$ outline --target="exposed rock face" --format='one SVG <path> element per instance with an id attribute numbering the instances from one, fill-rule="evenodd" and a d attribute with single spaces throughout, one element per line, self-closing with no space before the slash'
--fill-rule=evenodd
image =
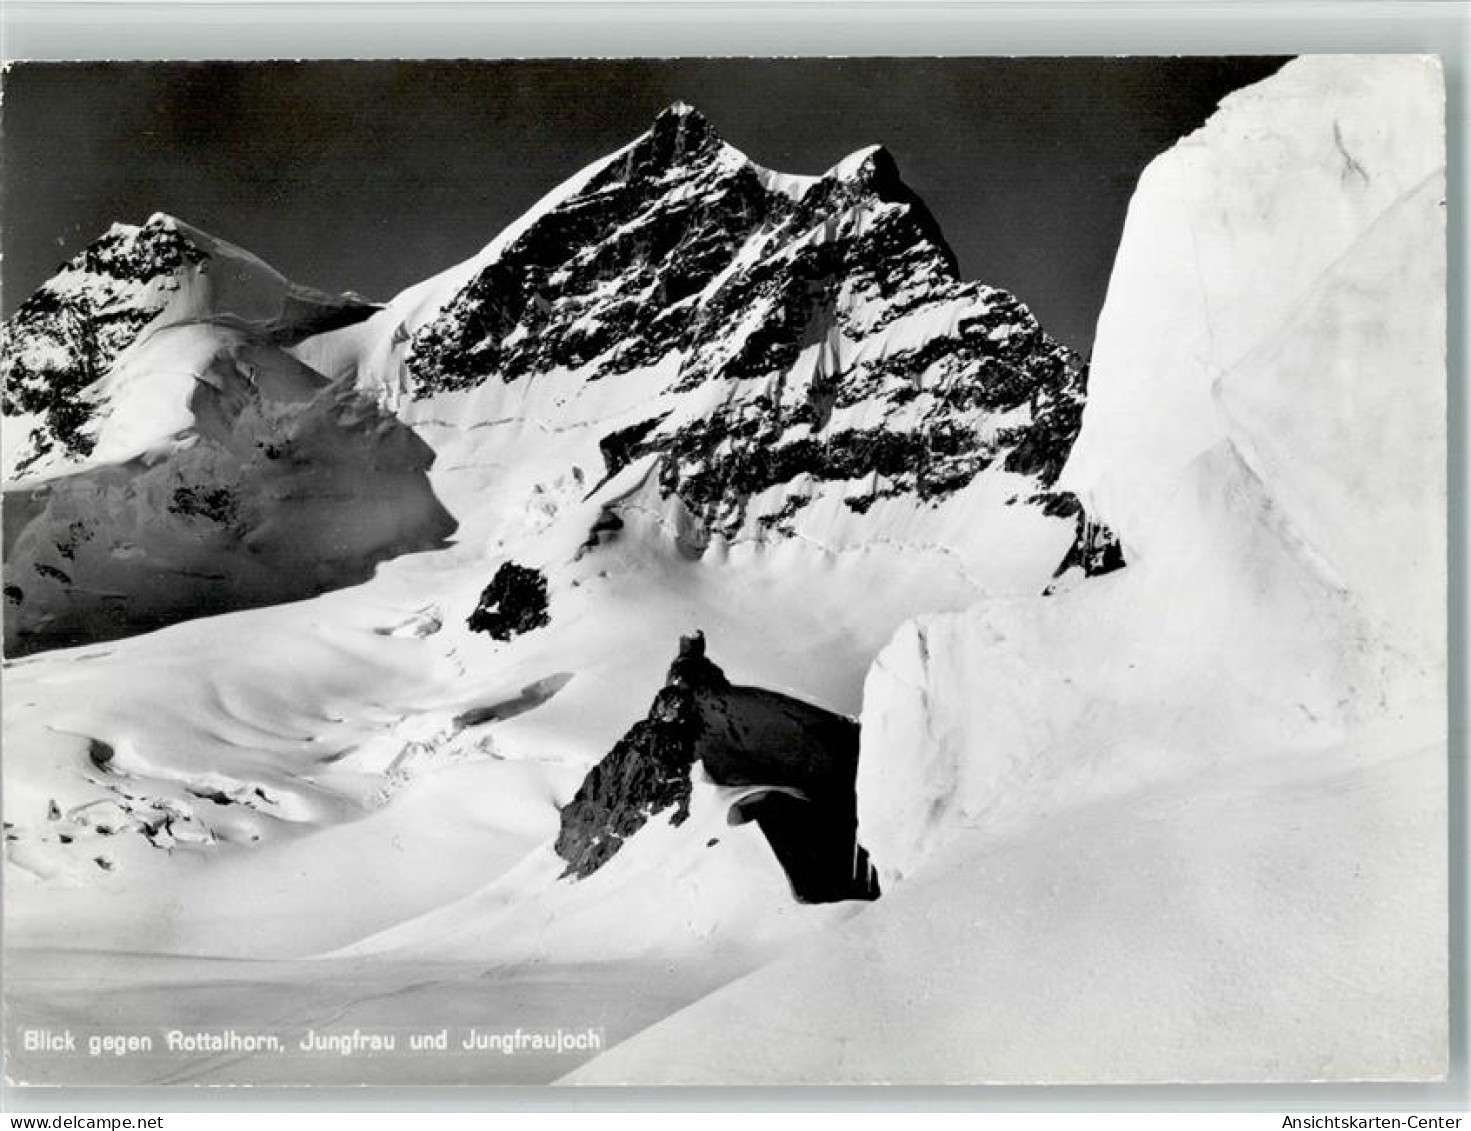
<path id="1" fill-rule="evenodd" d="M 699 762 L 712 782 L 728 787 L 753 787 L 732 806 L 732 825 L 756 819 L 787 872 L 797 899 L 808 902 L 875 898 L 879 891 L 865 852 L 856 842 L 856 813 L 853 786 L 857 766 L 858 728 L 851 720 L 765 689 L 733 686 L 706 655 L 703 634 L 682 638 L 679 652 L 650 710 L 590 772 L 563 812 L 555 851 L 567 862 L 566 876 L 582 878 L 601 868 L 646 822 L 673 807 L 670 822 L 678 826 L 688 817 L 693 767 Z"/>
<path id="2" fill-rule="evenodd" d="M 769 492 L 758 529 L 790 532 L 790 519 L 826 484 L 861 514 L 877 500 L 907 493 L 922 501 L 951 495 L 988 467 L 1003 467 L 1048 487 L 1057 476 L 1079 426 L 1085 373 L 1080 358 L 1045 334 L 1025 306 L 1004 291 L 958 279 L 954 258 L 927 209 L 902 182 L 891 156 L 880 147 L 857 152 L 821 177 L 793 177 L 761 169 L 719 138 L 703 116 L 680 104 L 661 114 L 650 131 L 593 175 L 578 191 L 539 215 L 411 337 L 406 364 L 419 398 L 565 369 L 596 383 L 660 365 L 662 412 L 604 437 L 603 456 L 611 473 L 642 455 L 659 456 L 658 486 L 665 497 L 677 496 L 706 528 L 731 537 L 758 524 L 745 521 L 752 498 Z"/>
<path id="3" fill-rule="evenodd" d="M 1119 538 L 1106 524 L 1089 515 L 1075 494 L 1064 491 L 1049 493 L 1044 508 L 1050 514 L 1074 516 L 1076 524 L 1075 537 L 1066 554 L 1054 572 L 1052 584 L 1044 591 L 1044 595 L 1055 591 L 1059 581 L 1075 571 L 1084 578 L 1101 576 L 1122 568 L 1127 564 Z"/>
<path id="4" fill-rule="evenodd" d="M 691 784 L 690 771 L 698 756 L 697 749 L 702 727 L 697 696 L 701 688 L 718 695 L 730 689 L 722 671 L 705 657 L 703 635 L 681 639 L 680 650 L 645 719 L 635 724 L 602 761 L 595 765 L 561 815 L 561 830 L 556 843 L 556 853 L 568 862 L 564 876 L 586 877 L 602 867 L 649 819 L 674 807 L 670 822 L 678 826 L 688 817 Z"/>
<path id="5" fill-rule="evenodd" d="M 466 622 L 471 631 L 488 633 L 495 640 L 504 641 L 549 624 L 546 578 L 540 571 L 508 561 L 499 567 L 491 582 L 482 593 L 476 608 Z"/>
<path id="6" fill-rule="evenodd" d="M 28 414 L 40 419 L 29 435 L 29 450 L 18 462 L 16 470 L 22 473 L 53 450 L 75 458 L 90 454 L 96 439 L 82 430 L 92 416 L 83 391 L 105 373 L 119 353 L 164 309 L 182 271 L 202 263 L 206 256 L 158 216 L 139 228 L 118 224 L 62 267 L 59 273 L 24 301 L 0 330 L 0 383 L 3 387 L 3 412 L 8 416 Z"/>

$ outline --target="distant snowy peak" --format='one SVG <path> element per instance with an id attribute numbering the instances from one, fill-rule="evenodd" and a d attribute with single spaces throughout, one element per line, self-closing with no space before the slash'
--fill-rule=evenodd
<path id="1" fill-rule="evenodd" d="M 456 526 L 427 485 L 433 452 L 412 432 L 349 384 L 333 384 L 284 348 L 315 329 L 362 319 L 376 309 L 351 296 L 326 296 L 291 283 L 255 256 L 164 215 L 139 226 L 115 225 L 26 301 L 3 329 L 6 478 L 25 477 L 21 489 L 7 495 L 4 646 L 8 656 L 136 634 L 206 613 L 292 600 L 365 579 L 378 562 L 409 550 L 439 546 Z"/>
<path id="2" fill-rule="evenodd" d="M 7 472 L 22 473 L 49 455 L 89 455 L 96 441 L 84 431 L 92 415 L 83 391 L 106 373 L 114 360 L 163 309 L 180 286 L 180 276 L 204 261 L 205 254 L 181 235 L 170 218 L 156 214 L 143 227 L 117 224 L 68 262 L 21 305 L 0 330 L 0 361 L 5 417 L 34 416 L 25 449 L 7 461 Z"/>
<path id="3" fill-rule="evenodd" d="M 280 346 L 364 318 L 376 308 L 355 295 L 332 296 L 293 284 L 252 254 L 165 214 L 156 212 L 143 225 L 116 224 L 67 262 L 0 326 L 0 369 L 7 426 L 5 470 L 8 477 L 52 469 L 91 455 L 99 439 L 94 424 L 105 399 L 98 387 L 124 353 L 150 331 L 187 322 L 218 323 Z"/>

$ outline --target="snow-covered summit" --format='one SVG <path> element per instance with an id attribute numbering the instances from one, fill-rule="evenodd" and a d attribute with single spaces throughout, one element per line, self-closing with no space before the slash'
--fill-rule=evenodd
<path id="1" fill-rule="evenodd" d="M 1047 490 L 1075 435 L 1083 383 L 1081 360 L 1047 335 L 1024 305 L 1002 290 L 962 280 L 938 224 L 881 145 L 858 150 L 821 175 L 800 177 L 764 169 L 720 137 L 709 120 L 685 103 L 661 111 L 645 134 L 564 184 L 483 253 L 427 308 L 419 290 L 363 329 L 304 343 L 298 354 L 330 373 L 351 372 L 413 420 L 538 419 L 551 429 L 584 428 L 606 443 L 591 458 L 605 477 L 653 456 L 661 506 L 677 499 L 702 531 L 729 539 L 804 531 L 799 511 L 825 512 L 824 497 L 839 506 L 804 533 L 827 540 L 835 519 L 899 495 L 936 501 L 960 491 L 991 466 L 1029 477 L 1008 492 L 1023 501 Z"/>
<path id="2" fill-rule="evenodd" d="M 423 473 L 433 454 L 353 387 L 337 388 L 285 348 L 305 336 L 360 321 L 378 309 L 354 295 L 332 296 L 292 283 L 258 257 L 167 214 L 155 213 L 142 225 L 114 224 L 26 300 L 0 331 L 6 473 L 23 484 L 7 496 L 5 648 L 13 654 L 136 632 L 222 608 L 246 607 L 305 595 L 370 574 L 375 561 L 413 546 L 438 543 L 455 525 L 431 497 Z"/>
<path id="3" fill-rule="evenodd" d="M 114 406 L 107 380 L 128 353 L 161 328 L 205 322 L 230 328 L 278 346 L 364 318 L 375 308 L 355 294 L 333 296 L 292 283 L 256 256 L 165 213 L 156 212 L 142 225 L 117 223 L 66 263 L 16 310 L 0 329 L 0 379 L 4 385 L 5 478 L 53 473 L 88 457 L 103 443 Z M 164 436 L 176 417 L 171 413 L 166 421 L 132 421 L 120 430 L 131 436 L 139 428 L 153 436 Z M 165 377 L 151 377 L 145 400 L 168 396 Z M 158 370 L 156 360 L 144 368 Z"/>

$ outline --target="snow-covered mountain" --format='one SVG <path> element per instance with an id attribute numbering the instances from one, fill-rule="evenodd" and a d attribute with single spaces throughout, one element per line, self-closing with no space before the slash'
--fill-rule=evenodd
<path id="1" fill-rule="evenodd" d="M 50 477 L 15 508 L 7 573 L 11 649 L 29 650 L 155 627 L 192 614 L 285 600 L 361 579 L 377 559 L 436 544 L 452 526 L 418 484 L 423 471 L 469 543 L 492 538 L 491 551 L 521 542 L 533 476 L 562 477 L 555 506 L 593 507 L 579 539 L 635 513 L 654 516 L 687 555 L 724 554 L 732 543 L 797 537 L 842 552 L 892 540 L 942 546 L 967 556 L 982 588 L 1038 585 L 1032 547 L 1060 563 L 1055 531 L 1083 525 L 1075 500 L 1047 493 L 1079 427 L 1084 370 L 1010 294 L 959 279 L 943 236 L 881 148 L 860 151 L 820 177 L 790 177 L 761 169 L 719 138 L 704 117 L 680 103 L 661 114 L 647 133 L 559 188 L 473 260 L 403 294 L 382 309 L 305 293 L 253 258 L 167 217 L 110 232 L 23 306 L 6 329 L 20 408 L 45 414 L 18 466 Z M 317 494 L 310 483 L 333 476 L 374 482 L 363 500 L 302 516 L 330 528 L 329 546 L 304 523 L 276 523 L 275 498 Z M 72 457 L 90 456 L 82 479 L 56 478 Z M 106 348 L 62 332 L 79 319 Z M 286 546 L 274 546 L 271 532 L 290 527 Z"/>
<path id="2" fill-rule="evenodd" d="M 400 296 L 364 325 L 304 342 L 296 354 L 319 369 L 376 391 L 442 453 L 435 485 L 465 522 L 502 483 L 472 472 L 488 442 L 474 430 L 494 428 L 500 459 L 532 435 L 541 465 L 553 444 L 611 501 L 610 480 L 640 505 L 660 511 L 692 552 L 773 532 L 838 545 L 872 540 L 844 519 L 903 496 L 890 514 L 863 529 L 909 524 L 912 515 L 951 498 L 991 467 L 1028 478 L 1011 486 L 1022 506 L 1054 480 L 1079 424 L 1083 383 L 1080 359 L 1047 336 L 1024 306 L 1006 292 L 958 279 L 952 254 L 933 220 L 880 147 L 858 152 L 819 177 L 793 177 L 762 169 L 720 138 L 698 111 L 679 103 L 660 114 L 647 133 L 554 191 L 474 260 Z"/>
<path id="3" fill-rule="evenodd" d="M 294 599 L 370 577 L 376 561 L 440 543 L 455 525 L 430 492 L 424 472 L 433 457 L 428 447 L 369 398 L 346 386 L 335 386 L 286 351 L 301 338 L 364 319 L 377 308 L 353 296 L 329 296 L 295 285 L 248 253 L 161 213 L 140 227 L 115 225 L 18 307 L 1 334 L 7 471 L 22 476 L 5 498 L 5 646 L 11 655 L 128 635 L 191 617 Z"/>
<path id="4" fill-rule="evenodd" d="M 312 383 L 297 367 L 270 357 L 265 345 L 281 346 L 367 316 L 374 308 L 356 295 L 331 296 L 291 283 L 253 255 L 160 212 L 139 226 L 118 223 L 67 263 L 20 306 L 0 331 L 0 376 L 4 390 L 6 480 L 66 470 L 91 456 L 102 462 L 120 462 L 183 429 L 199 372 L 179 354 L 198 353 L 199 326 L 233 330 L 226 340 L 268 355 L 253 360 L 264 381 L 278 380 L 286 397 Z"/>
<path id="5" fill-rule="evenodd" d="M 248 1009 L 259 1024 L 344 1024 L 433 996 L 434 1010 L 544 1000 L 548 984 L 619 1039 L 666 1019 L 585 1070 L 585 1079 L 1034 1079 L 1065 1066 L 1086 1078 L 1200 1076 L 1213 1002 L 1228 1002 L 1250 1075 L 1305 1070 L 1259 1022 L 1288 1003 L 1317 1025 L 1334 971 L 1361 972 L 1383 934 L 1354 926 L 1406 862 L 1398 911 L 1421 917 L 1444 886 L 1428 848 L 1437 810 L 1433 705 L 1445 646 L 1431 624 L 1442 544 L 1439 389 L 1438 74 L 1422 61 L 1302 61 L 1229 101 L 1210 124 L 1151 166 L 1134 204 L 1100 328 L 1093 377 L 1011 294 L 961 278 L 938 226 L 882 148 L 862 149 L 816 177 L 777 173 L 750 162 L 686 104 L 554 190 L 475 256 L 379 305 L 307 295 L 255 260 L 173 220 L 116 230 L 47 285 L 105 329 L 79 338 L 55 299 L 24 305 L 6 329 L 6 358 L 28 376 L 4 423 L 26 436 L 6 498 L 7 649 L 5 737 L 6 944 L 40 963 L 13 1016 L 44 1018 L 57 964 L 119 1005 L 161 962 L 191 1017 L 217 1009 L 201 955 L 265 984 Z M 800 1002 L 808 1032 L 772 1034 L 771 995 Z M 1233 915 L 1272 936 L 1259 948 L 1211 942 Z M 1331 924 L 1284 950 L 1297 899 Z M 1103 1061 L 1072 1045 L 1113 1016 L 1121 1030 Z M 1407 1022 L 1393 1032 L 1417 1071 L 1435 1033 Z M 287 1070 L 201 1058 L 201 1078 L 226 1079 Z M 1156 1047 L 1144 1035 L 1151 1002 L 1186 1018 Z M 1396 974 L 1388 990 L 1409 1011 L 1435 979 Z M 1263 973 L 1279 957 L 1304 987 L 1275 997 Z M 1371 562 L 1367 530 L 1394 527 L 1392 560 Z M 1436 970 L 1434 949 L 1405 947 L 1394 969 Z M 1158 994 L 1135 985 L 1139 953 L 1159 958 Z M 1249 812 L 1305 814 L 1279 838 Z M 1334 967 L 1319 946 L 1333 931 L 1350 941 Z M 136 262 L 124 287 L 97 261 Z M 1387 821 L 1420 829 L 1380 848 Z M 1373 843 L 1368 880 L 1344 878 Z M 1413 606 L 1388 579 L 1417 576 Z M 1402 375 L 1363 391 L 1370 368 Z"/>

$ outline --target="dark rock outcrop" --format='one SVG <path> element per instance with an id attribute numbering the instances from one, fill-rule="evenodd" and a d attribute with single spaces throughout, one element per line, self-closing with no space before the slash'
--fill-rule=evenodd
<path id="1" fill-rule="evenodd" d="M 632 460 L 643 442 L 664 421 L 666 414 L 636 423 L 608 434 L 599 441 L 599 446 L 605 465 L 607 477 L 613 476 Z"/>
<path id="2" fill-rule="evenodd" d="M 1073 516 L 1075 523 L 1074 540 L 1053 574 L 1053 584 L 1048 586 L 1043 595 L 1052 594 L 1058 579 L 1076 569 L 1085 577 L 1102 576 L 1125 567 L 1126 563 L 1121 542 L 1111 528 L 1089 516 L 1081 502 L 1072 492 L 1046 492 L 1029 501 L 1042 507 L 1045 513 L 1059 517 Z"/>
<path id="3" fill-rule="evenodd" d="M 507 560 L 499 568 L 481 595 L 476 608 L 466 622 L 471 631 L 486 633 L 496 640 L 507 641 L 514 637 L 549 624 L 546 577 L 539 571 Z"/>
<path id="4" fill-rule="evenodd" d="M 847 805 L 815 803 L 778 789 L 748 795 L 732 807 L 728 819 L 733 826 L 753 820 L 766 838 L 788 878 L 795 897 L 804 904 L 877 899 L 880 893 L 877 874 L 866 850 L 856 841 L 856 817 Z"/>
<path id="5" fill-rule="evenodd" d="M 669 821 L 680 826 L 689 816 L 693 769 L 697 762 L 715 784 L 744 790 L 729 814 L 732 825 L 755 819 L 787 873 L 795 898 L 806 903 L 875 898 L 879 890 L 866 854 L 857 841 L 855 788 L 859 729 L 854 721 L 766 689 L 734 686 L 707 656 L 702 633 L 681 639 L 680 650 L 647 716 L 635 725 L 591 771 L 563 811 L 555 850 L 567 864 L 564 877 L 583 878 L 598 870 L 651 819 L 673 808 Z"/>

